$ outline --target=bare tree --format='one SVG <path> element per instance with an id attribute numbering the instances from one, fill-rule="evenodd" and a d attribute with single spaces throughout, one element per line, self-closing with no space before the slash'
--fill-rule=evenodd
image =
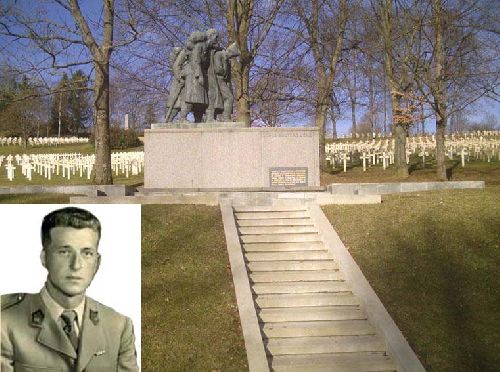
<path id="1" fill-rule="evenodd" d="M 95 153 L 96 157 L 94 169 L 95 169 L 94 180 L 95 184 L 112 184 L 111 151 L 109 131 L 110 125 L 109 98 L 110 91 L 109 80 L 110 71 L 109 66 L 110 59 L 113 48 L 114 1 L 115 0 L 103 0 L 104 11 L 103 12 L 103 32 L 101 44 L 98 43 L 81 11 L 77 0 L 69 0 L 69 7 L 61 1 L 57 2 L 70 11 L 77 25 L 84 43 L 92 55 L 95 75 L 94 82 L 95 148 Z"/>
<path id="2" fill-rule="evenodd" d="M 41 66 L 34 66 L 33 70 L 40 74 L 42 69 L 51 70 L 62 70 L 74 67 L 91 64 L 94 74 L 93 87 L 94 99 L 93 99 L 96 160 L 95 164 L 94 183 L 99 184 L 112 184 L 111 155 L 109 132 L 109 122 L 110 118 L 109 103 L 110 87 L 109 83 L 111 54 L 118 46 L 132 42 L 137 35 L 133 20 L 120 16 L 122 23 L 127 25 L 129 40 L 123 40 L 119 43 L 113 43 L 113 33 L 115 25 L 116 12 L 114 0 L 103 0 L 101 22 L 88 19 L 83 15 L 78 0 L 55 0 L 51 5 L 39 4 L 42 6 L 33 11 L 29 5 L 23 3 L 17 7 L 13 5 L 3 12 L 0 22 L 0 32 L 4 35 L 9 36 L 15 40 L 28 40 L 49 57 Z M 49 10 L 54 11 L 54 4 L 70 14 L 74 23 L 59 23 L 47 14 Z M 130 8 L 125 0 L 122 5 L 124 14 L 130 16 Z"/>
<path id="3" fill-rule="evenodd" d="M 497 88 L 499 84 L 499 46 L 498 35 L 490 22 L 489 0 L 445 2 L 441 0 L 429 0 L 409 9 L 415 22 L 415 28 L 420 31 L 419 45 L 415 48 L 414 58 L 404 63 L 412 70 L 415 83 L 421 93 L 421 98 L 433 109 L 436 125 L 436 177 L 441 180 L 447 180 L 445 152 L 445 134 L 449 118 L 485 96 L 498 100 Z"/>
<path id="4" fill-rule="evenodd" d="M 409 126 L 413 123 L 411 114 L 405 104 L 412 92 L 412 84 L 408 69 L 401 59 L 406 59 L 410 57 L 412 46 L 408 38 L 395 37 L 396 33 L 394 29 L 393 10 L 394 5 L 393 0 L 379 0 L 375 7 L 375 14 L 377 14 L 380 20 L 379 27 L 383 48 L 385 73 L 390 92 L 393 122 L 392 127 L 393 134 L 395 138 L 394 160 L 397 174 L 401 177 L 408 177 L 409 174 L 406 162 L 406 140 Z M 410 41 L 414 36 L 414 32 L 409 25 L 399 19 L 397 24 L 400 29 L 404 27 L 407 32 L 405 33 L 410 35 Z M 394 43 L 395 38 L 400 43 L 405 45 L 399 47 L 397 52 Z"/>
<path id="5" fill-rule="evenodd" d="M 239 60 L 235 60 L 232 66 L 232 70 L 236 87 L 237 120 L 244 122 L 247 126 L 251 126 L 250 108 L 251 104 L 250 95 L 250 71 L 259 50 L 266 38 L 281 7 L 285 0 L 277 0 L 272 2 L 252 0 L 227 0 L 226 18 L 227 24 L 227 31 L 231 41 L 236 42 L 240 50 L 241 54 Z"/>
<path id="6" fill-rule="evenodd" d="M 349 13 L 348 0 L 340 0 L 337 5 L 332 1 L 313 0 L 309 3 L 294 0 L 291 7 L 305 29 L 304 42 L 311 51 L 315 75 L 314 122 L 319 130 L 319 143 L 320 167 L 326 170 L 325 141 L 325 132 L 328 112 L 330 108 L 333 86 L 337 73 L 337 67 L 341 54 Z"/>

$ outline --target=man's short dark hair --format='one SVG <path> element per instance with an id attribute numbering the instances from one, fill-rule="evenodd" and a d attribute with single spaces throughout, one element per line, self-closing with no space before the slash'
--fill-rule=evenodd
<path id="1" fill-rule="evenodd" d="M 79 229 L 86 228 L 90 228 L 98 233 L 98 242 L 101 236 L 101 224 L 97 217 L 88 211 L 77 207 L 68 207 L 56 210 L 55 210 L 44 217 L 41 228 L 41 234 L 42 244 L 44 249 L 50 244 L 51 240 L 50 230 L 55 227 L 70 227 Z"/>

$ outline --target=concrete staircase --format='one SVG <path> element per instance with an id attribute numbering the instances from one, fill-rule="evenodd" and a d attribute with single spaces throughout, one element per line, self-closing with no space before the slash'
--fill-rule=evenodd
<path id="1" fill-rule="evenodd" d="M 262 337 L 270 368 L 275 371 L 385 371 L 396 370 L 396 365 L 388 355 L 384 342 L 370 323 L 358 299 L 352 292 L 332 255 L 326 248 L 306 206 L 296 205 L 279 206 L 234 206 L 234 216 L 243 252 Z"/>

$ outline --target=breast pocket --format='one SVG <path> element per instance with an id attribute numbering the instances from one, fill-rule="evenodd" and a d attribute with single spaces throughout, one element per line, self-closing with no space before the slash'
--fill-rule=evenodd
<path id="1" fill-rule="evenodd" d="M 52 367 L 35 366 L 31 365 L 24 364 L 16 362 L 14 364 L 14 372 L 61 372 L 61 369 Z"/>

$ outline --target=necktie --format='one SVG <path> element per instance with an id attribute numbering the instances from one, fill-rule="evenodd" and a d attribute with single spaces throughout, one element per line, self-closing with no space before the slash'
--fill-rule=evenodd
<path id="1" fill-rule="evenodd" d="M 76 329 L 75 321 L 77 317 L 77 313 L 73 310 L 64 310 L 61 316 L 63 323 L 63 329 L 66 334 L 70 340 L 76 352 L 78 348 L 78 337 Z"/>

